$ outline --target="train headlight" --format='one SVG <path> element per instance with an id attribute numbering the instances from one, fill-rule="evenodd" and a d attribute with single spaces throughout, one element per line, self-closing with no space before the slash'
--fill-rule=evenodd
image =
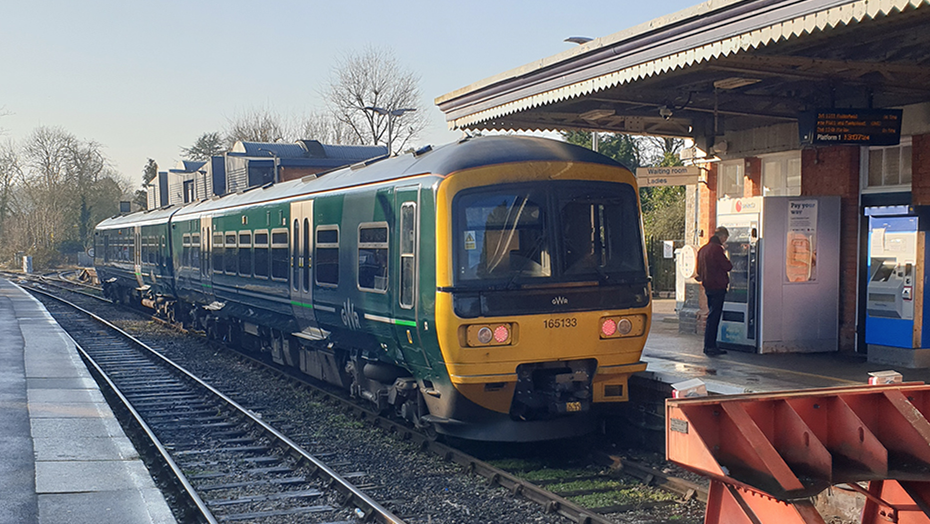
<path id="1" fill-rule="evenodd" d="M 464 326 L 465 342 L 468 347 L 497 346 L 512 345 L 514 342 L 514 330 L 517 324 L 509 323 L 495 323 L 493 324 L 484 324 Z"/>
<path id="2" fill-rule="evenodd" d="M 621 318 L 617 323 L 617 332 L 621 335 L 625 335 L 629 334 L 632 330 L 632 322 L 626 318 Z"/>
<path id="3" fill-rule="evenodd" d="M 600 321 L 600 338 L 602 339 L 639 336 L 645 333 L 646 319 L 646 315 L 627 315 L 623 316 L 602 317 Z"/>

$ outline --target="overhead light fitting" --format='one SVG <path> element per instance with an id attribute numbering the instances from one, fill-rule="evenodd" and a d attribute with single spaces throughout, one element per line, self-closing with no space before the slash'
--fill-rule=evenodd
<path id="1" fill-rule="evenodd" d="M 582 119 L 591 121 L 600 119 L 615 115 L 616 111 L 613 109 L 605 109 L 596 109 L 582 113 L 578 116 Z"/>
<path id="2" fill-rule="evenodd" d="M 729 90 L 735 89 L 760 82 L 761 79 L 738 77 L 732 77 L 715 81 L 713 84 L 716 89 Z"/>
<path id="3" fill-rule="evenodd" d="M 658 111 L 660 116 L 666 120 L 670 119 L 673 115 L 673 111 L 666 105 L 663 105 L 659 107 Z"/>

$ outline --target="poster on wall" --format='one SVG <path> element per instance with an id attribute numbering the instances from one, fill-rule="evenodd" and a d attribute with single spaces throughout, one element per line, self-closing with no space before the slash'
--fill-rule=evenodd
<path id="1" fill-rule="evenodd" d="M 786 250 L 786 273 L 787 281 L 791 283 L 807 282 L 816 280 L 816 235 L 818 202 L 814 200 L 798 200 L 789 202 Z"/>

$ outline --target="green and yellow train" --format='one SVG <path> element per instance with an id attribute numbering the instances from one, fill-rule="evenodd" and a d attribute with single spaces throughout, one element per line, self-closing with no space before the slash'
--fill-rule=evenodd
<path id="1" fill-rule="evenodd" d="M 628 400 L 627 377 L 646 368 L 640 358 L 651 320 L 650 283 L 645 257 L 637 185 L 630 171 L 609 159 L 580 147 L 542 138 L 497 136 L 465 139 L 445 146 L 363 163 L 318 176 L 264 186 L 202 202 L 109 218 L 96 227 L 95 265 L 107 295 L 119 301 L 153 307 L 172 320 L 205 330 L 209 336 L 268 356 L 276 362 L 338 386 L 384 410 L 392 409 L 413 423 L 449 435 L 476 440 L 527 441 L 570 437 L 594 430 L 599 407 Z"/>

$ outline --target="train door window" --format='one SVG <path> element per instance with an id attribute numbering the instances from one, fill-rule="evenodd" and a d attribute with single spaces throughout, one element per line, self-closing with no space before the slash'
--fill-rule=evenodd
<path id="1" fill-rule="evenodd" d="M 303 226 L 302 259 L 303 260 L 302 283 L 303 291 L 308 292 L 310 288 L 311 253 L 310 248 L 310 235 L 309 220 L 304 217 Z"/>
<path id="2" fill-rule="evenodd" d="M 388 225 L 383 223 L 375 224 L 360 224 L 358 232 L 358 266 L 357 281 L 359 289 L 377 292 L 386 292 L 388 285 Z"/>
<path id="3" fill-rule="evenodd" d="M 103 249 L 101 252 L 103 256 L 104 262 L 105 263 L 109 262 L 110 255 L 109 252 L 109 234 L 105 234 L 103 237 Z"/>
<path id="4" fill-rule="evenodd" d="M 202 228 L 203 245 L 201 251 L 201 275 L 204 277 L 208 276 L 211 269 L 210 266 L 210 259 L 211 247 L 210 243 L 211 237 L 211 232 L 210 228 Z"/>
<path id="5" fill-rule="evenodd" d="M 213 257 L 212 255 L 213 273 L 222 273 L 224 269 L 225 250 L 224 245 L 224 234 L 221 232 L 214 232 L 212 239 L 213 244 L 212 249 Z"/>
<path id="6" fill-rule="evenodd" d="M 339 273 L 339 229 L 337 225 L 331 225 L 329 226 L 319 226 L 316 228 L 315 257 L 315 277 L 317 285 L 332 287 L 338 285 Z"/>
<path id="7" fill-rule="evenodd" d="M 263 278 L 267 279 L 269 276 L 269 257 L 268 232 L 264 230 L 262 231 L 256 231 L 253 238 L 254 242 L 254 275 L 259 278 Z"/>
<path id="8" fill-rule="evenodd" d="M 251 276 L 252 272 L 252 236 L 251 232 L 239 232 L 238 237 L 238 273 L 243 276 Z"/>
<path id="9" fill-rule="evenodd" d="M 180 266 L 184 267 L 186 266 L 190 266 L 190 258 L 191 254 L 190 243 L 191 242 L 190 235 L 184 234 L 182 237 L 182 253 L 180 262 Z"/>
<path id="10" fill-rule="evenodd" d="M 299 290 L 300 286 L 299 280 L 300 272 L 300 256 L 299 237 L 300 228 L 298 220 L 294 220 L 293 225 L 292 240 L 293 244 L 291 254 L 292 252 L 292 260 L 291 264 L 292 270 L 292 286 L 294 290 Z"/>
<path id="11" fill-rule="evenodd" d="M 414 306 L 416 287 L 416 202 L 406 202 L 401 205 L 400 224 L 400 292 L 399 303 L 402 308 L 410 309 Z"/>
<path id="12" fill-rule="evenodd" d="M 200 239 L 201 238 L 199 233 L 192 233 L 191 236 L 191 267 L 194 269 L 200 269 Z"/>
<path id="13" fill-rule="evenodd" d="M 167 246 L 166 239 L 164 235 L 160 236 L 159 255 L 159 264 L 163 270 L 167 264 Z"/>
<path id="14" fill-rule="evenodd" d="M 286 281 L 288 276 L 288 233 L 285 228 L 273 230 L 271 234 L 271 277 L 273 280 Z"/>
<path id="15" fill-rule="evenodd" d="M 236 274 L 238 262 L 237 237 L 236 233 L 227 232 L 225 235 L 225 274 Z"/>

